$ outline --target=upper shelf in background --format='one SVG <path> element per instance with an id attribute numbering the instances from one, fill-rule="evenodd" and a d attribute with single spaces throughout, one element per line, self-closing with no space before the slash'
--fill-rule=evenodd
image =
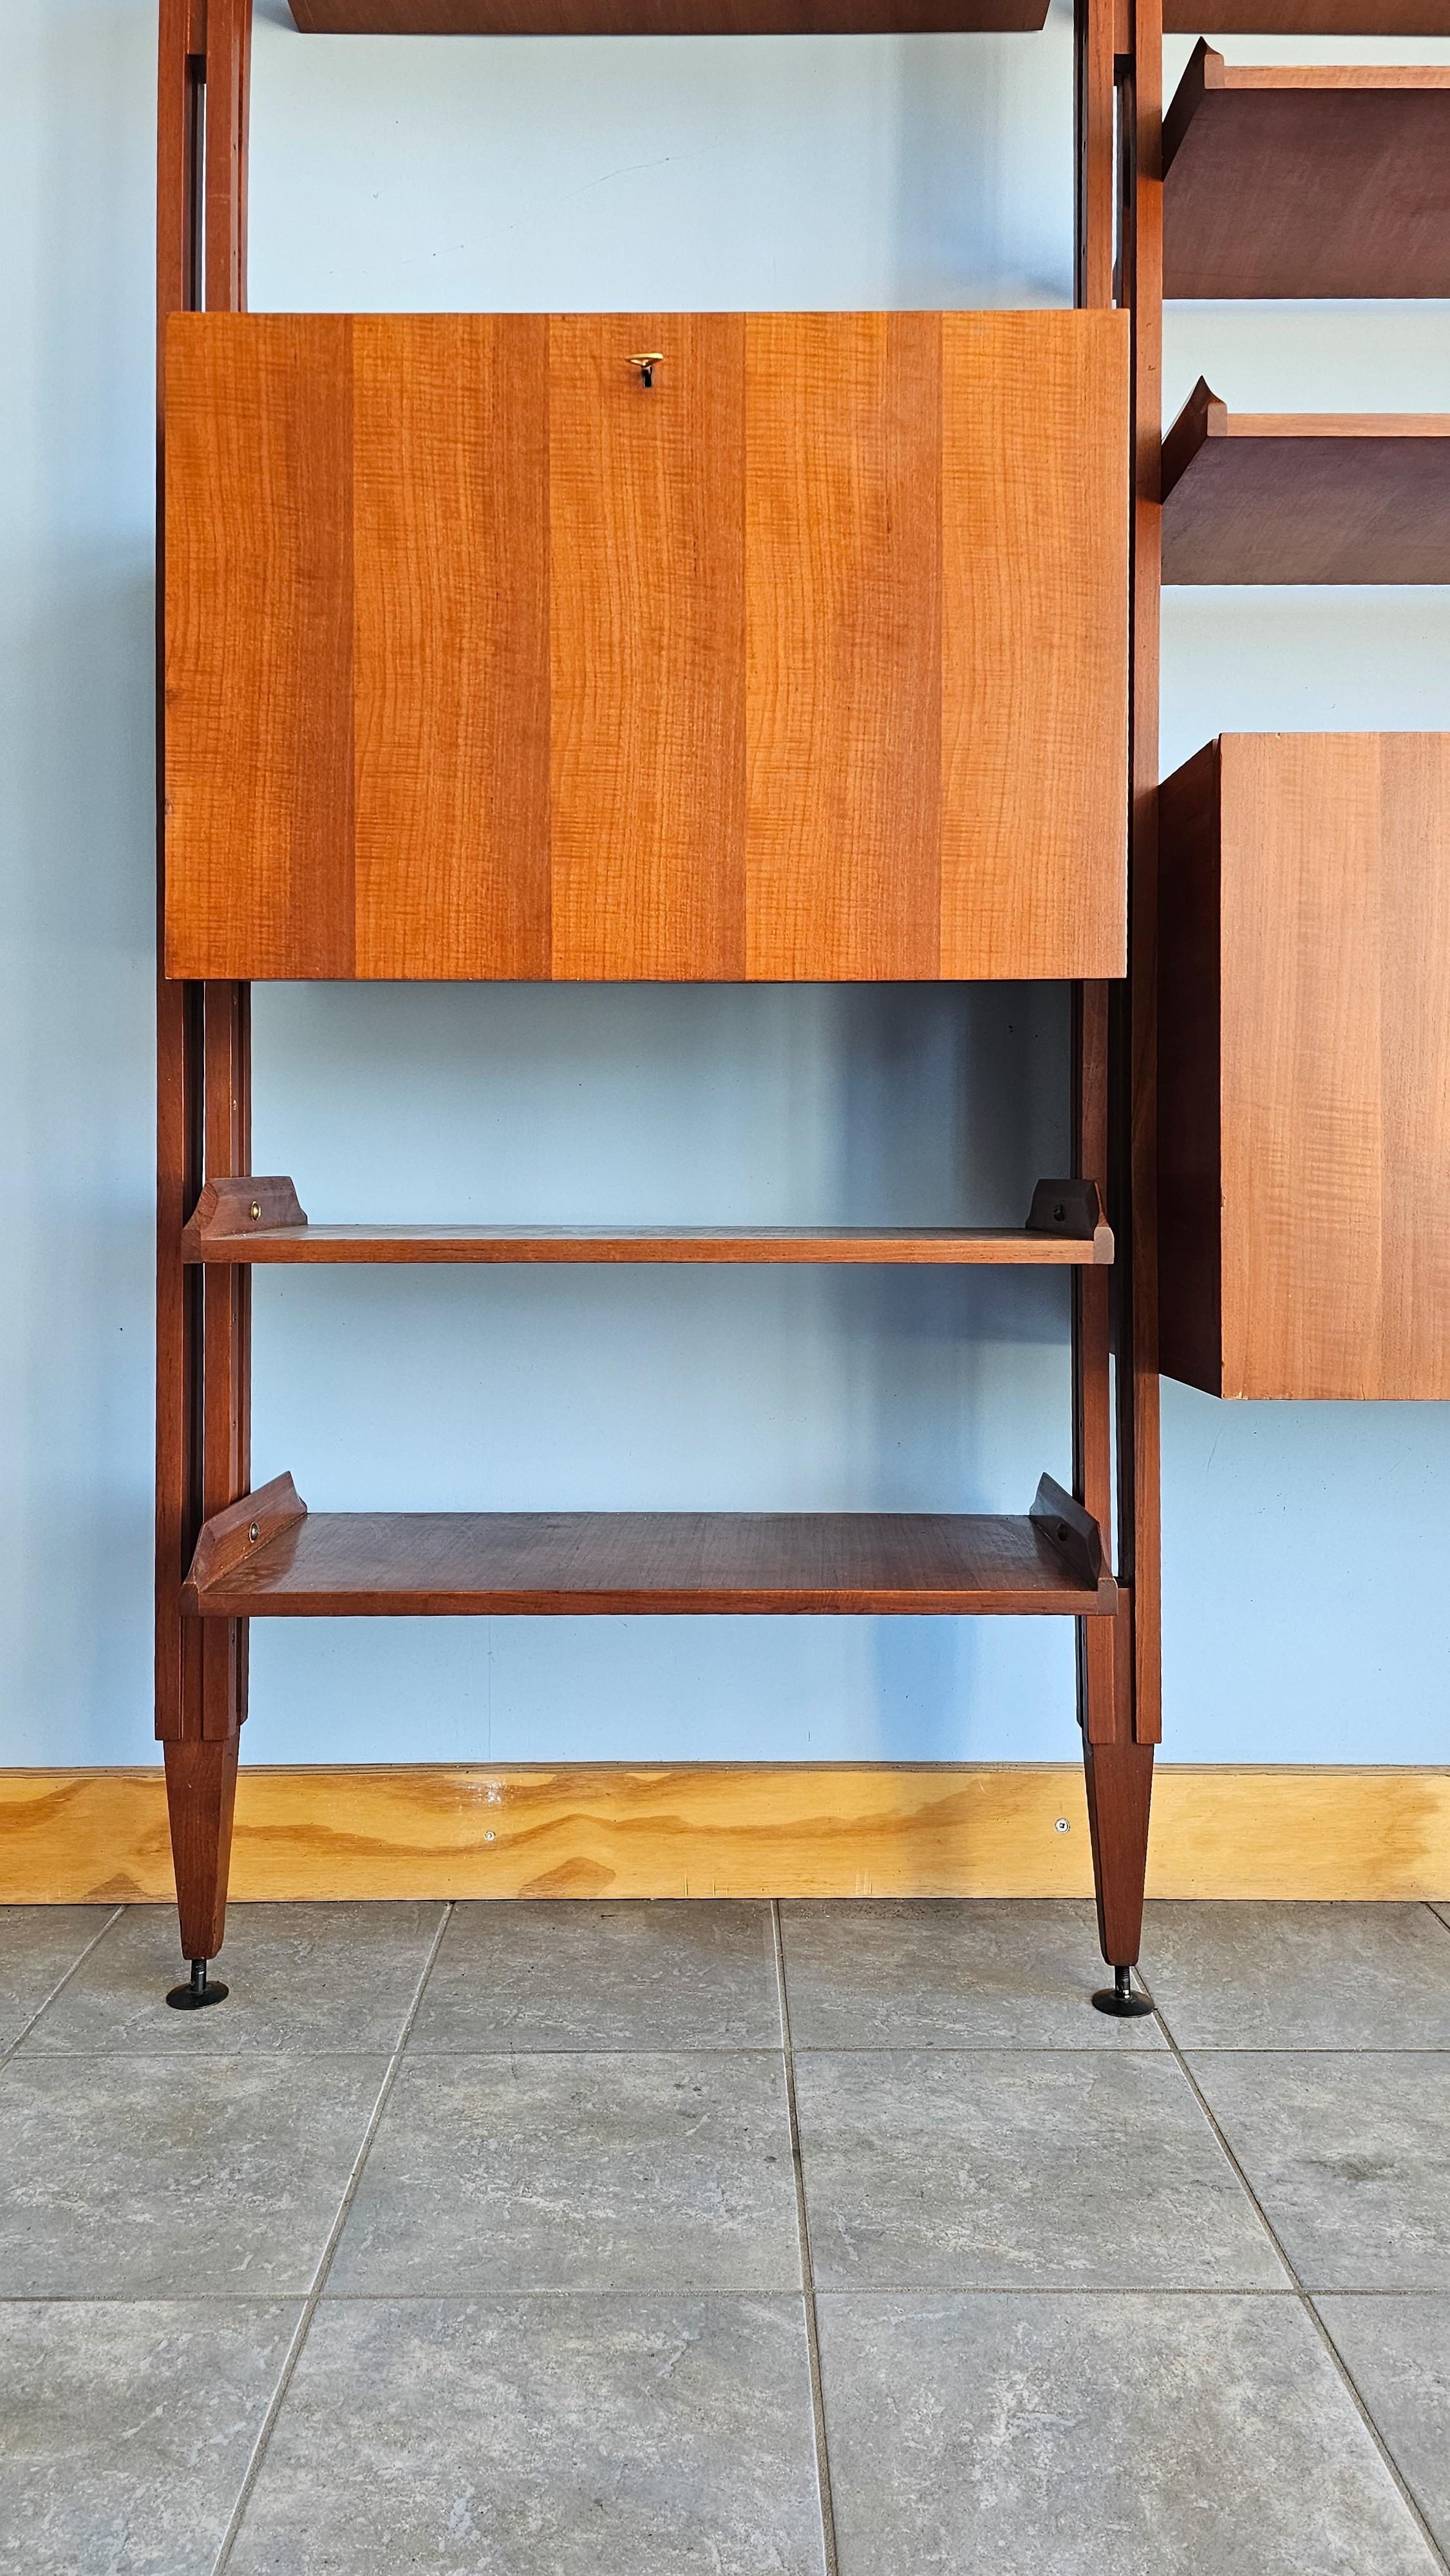
<path id="1" fill-rule="evenodd" d="M 1233 415 L 1202 380 L 1163 444 L 1162 580 L 1169 584 L 1450 583 L 1450 415 Z"/>
<path id="2" fill-rule="evenodd" d="M 1045 22 L 1048 0 L 289 0 L 294 21 L 301 32 L 328 34 L 549 36 L 566 35 L 638 35 L 859 34 L 919 32 L 1037 32 Z"/>
<path id="3" fill-rule="evenodd" d="M 1164 123 L 1164 294 L 1171 298 L 1440 297 L 1450 295 L 1450 67 L 1235 67 L 1201 42 L 1183 77 Z"/>
<path id="4" fill-rule="evenodd" d="M 1208 0 L 1164 0 L 1164 33 L 1199 35 L 1207 24 L 1215 34 L 1255 34 L 1346 37 L 1350 36 L 1411 37 L 1450 35 L 1450 0 Z"/>

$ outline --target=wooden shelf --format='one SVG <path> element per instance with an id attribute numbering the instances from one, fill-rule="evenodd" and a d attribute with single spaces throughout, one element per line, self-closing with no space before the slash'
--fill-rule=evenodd
<path id="1" fill-rule="evenodd" d="M 1212 6 L 1201 5 L 1201 0 L 1164 0 L 1164 33 L 1199 36 L 1207 20 L 1216 34 L 1258 34 L 1308 36 L 1437 36 L 1450 34 L 1450 0 L 1212 0 Z"/>
<path id="2" fill-rule="evenodd" d="M 300 32 L 324 34 L 551 36 L 850 34 L 929 32 L 1037 32 L 1045 23 L 1048 0 L 290 0 L 293 19 Z"/>
<path id="3" fill-rule="evenodd" d="M 1030 1515 L 666 1513 L 308 1513 L 285 1476 L 214 1517 L 203 1529 L 183 1593 L 184 1611 L 209 1616 L 804 1614 L 1007 1614 L 1111 1615 L 1117 1602 L 1095 1521 L 1045 1476 Z"/>
<path id="4" fill-rule="evenodd" d="M 1202 379 L 1163 444 L 1162 578 L 1165 584 L 1450 583 L 1450 415 L 1233 415 Z"/>
<path id="5" fill-rule="evenodd" d="M 1217 52 L 1200 42 L 1164 121 L 1164 295 L 1170 298 L 1444 297 L 1450 294 L 1450 67 L 1229 67 Z"/>
<path id="6" fill-rule="evenodd" d="M 1014 1229 L 957 1228 L 775 1227 L 746 1229 L 696 1226 L 309 1225 L 289 1178 L 242 1177 L 209 1182 L 183 1237 L 183 1257 L 188 1263 L 391 1264 L 446 1263 L 707 1263 L 1103 1266 L 1112 1263 L 1114 1247 L 1095 1184 L 1073 1180 L 1039 1183 L 1026 1227 Z"/>

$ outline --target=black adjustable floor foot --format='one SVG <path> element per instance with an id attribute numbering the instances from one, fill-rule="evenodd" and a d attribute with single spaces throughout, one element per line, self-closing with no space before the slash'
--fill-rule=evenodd
<path id="1" fill-rule="evenodd" d="M 1118 1965 L 1114 1970 L 1114 1984 L 1112 1988 L 1096 1991 L 1092 1997 L 1093 2006 L 1103 2013 L 1118 2017 L 1142 2017 L 1152 2012 L 1154 2006 L 1146 1995 L 1132 1989 L 1130 1968 Z"/>
<path id="2" fill-rule="evenodd" d="M 197 2010 L 226 2000 L 229 1990 L 225 1983 L 208 1983 L 207 1963 L 204 1959 L 190 1962 L 190 1982 L 171 1989 L 166 1996 L 167 2005 L 179 2010 Z"/>

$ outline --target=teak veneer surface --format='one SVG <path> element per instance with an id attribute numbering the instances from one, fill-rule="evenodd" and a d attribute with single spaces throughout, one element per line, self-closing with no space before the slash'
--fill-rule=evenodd
<path id="1" fill-rule="evenodd" d="M 1042 311 L 1019 314 L 173 317 L 167 343 L 167 973 L 178 976 L 795 980 L 1118 976 L 1125 947 L 1127 315 Z M 648 391 L 630 357 L 662 350 Z"/>
<path id="2" fill-rule="evenodd" d="M 1163 579 L 1168 584 L 1450 583 L 1450 415 L 1235 415 L 1201 382 L 1163 444 Z"/>
<path id="3" fill-rule="evenodd" d="M 1450 1398 L 1450 734 L 1225 735 L 1178 771 L 1162 788 L 1160 1187 L 1161 1364 L 1166 1373 L 1226 1397 Z"/>
<path id="4" fill-rule="evenodd" d="M 476 35 L 687 35 L 848 34 L 969 31 L 1039 31 L 1045 22 L 1048 0 L 289 0 L 294 23 L 304 33 Z"/>
<path id="5" fill-rule="evenodd" d="M 1450 67 L 1238 67 L 1201 43 L 1164 120 L 1164 295 L 1170 298 L 1444 297 L 1450 294 Z"/>
<path id="6" fill-rule="evenodd" d="M 817 1613 L 1111 1613 L 1117 1594 L 1110 1575 L 1089 1582 L 1028 1516 L 850 1513 L 560 1513 L 314 1513 L 299 1519 L 212 1582 L 186 1585 L 186 1606 L 211 1616 Z"/>

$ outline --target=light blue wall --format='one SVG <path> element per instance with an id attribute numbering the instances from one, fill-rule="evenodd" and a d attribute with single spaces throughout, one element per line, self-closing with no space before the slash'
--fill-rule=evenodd
<path id="1" fill-rule="evenodd" d="M 4 1045 L 2 1761 L 60 1763 L 148 1759 L 151 1175 L 151 191 L 154 10 L 145 0 L 7 0 L 0 24 L 9 376 L 2 390 Z M 477 45 L 301 40 L 260 0 L 253 106 L 253 304 L 301 309 L 1055 303 L 1069 298 L 1070 25 L 1056 16 L 1042 39 Z M 257 1275 L 255 1457 L 259 1479 L 289 1465 L 312 1504 L 1022 1508 L 1041 1469 L 1067 1470 L 1066 1298 L 1060 1280 L 978 1274 L 558 1271 Z M 1066 1011 L 1052 988 L 762 991 L 256 988 L 257 1167 L 293 1172 L 312 1216 L 1010 1221 L 1065 1149 Z M 257 1626 L 251 1758 L 1053 1758 L 1074 1752 L 1069 1633 L 1056 1622 L 501 1621 Z M 1450 1516 L 1447 1407 L 1231 1407 L 1165 1388 L 1167 1750 L 1183 1759 L 1436 1760 L 1450 1758 L 1442 1530 Z M 1224 726 L 1450 725 L 1450 596 L 1349 592 L 1170 593 L 1165 604 L 1165 762 Z M 1170 410 L 1201 370 L 1239 407 L 1450 408 L 1450 338 L 1442 307 L 1180 309 L 1167 332 Z"/>

